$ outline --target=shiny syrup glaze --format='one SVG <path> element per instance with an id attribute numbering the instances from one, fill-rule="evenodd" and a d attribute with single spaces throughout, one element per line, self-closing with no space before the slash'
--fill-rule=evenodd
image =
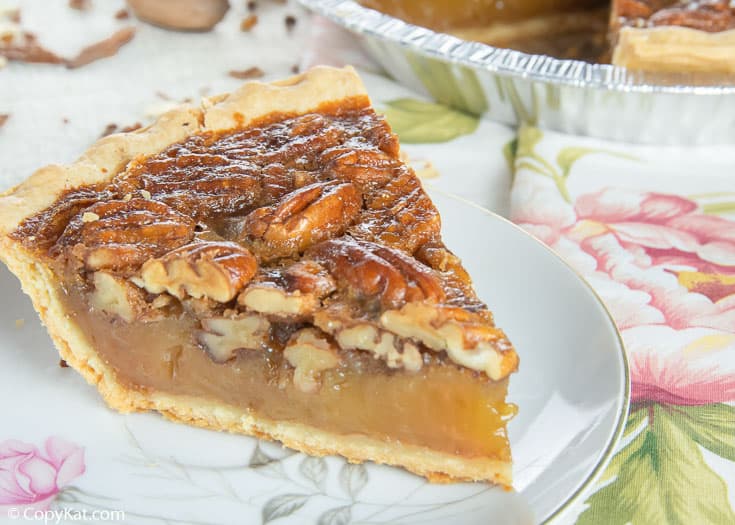
<path id="1" fill-rule="evenodd" d="M 315 395 L 297 391 L 291 379 L 292 369 L 283 362 L 281 350 L 290 335 L 310 320 L 272 320 L 271 341 L 267 349 L 241 350 L 227 363 L 216 364 L 194 340 L 202 318 L 242 309 L 237 303 L 172 303 L 164 312 L 129 323 L 91 307 L 89 300 L 91 270 L 85 257 L 89 250 L 103 248 L 113 255 L 104 270 L 123 277 L 137 274 L 143 261 L 166 254 L 186 243 L 228 240 L 242 244 L 258 257 L 256 280 L 289 289 L 288 268 L 311 255 L 335 271 L 337 289 L 323 299 L 325 304 L 345 304 L 361 316 L 374 320 L 384 308 L 381 299 L 355 293 L 348 266 L 361 261 L 326 264 L 337 257 L 334 246 L 383 246 L 397 251 L 419 268 L 416 279 L 389 283 L 406 289 L 390 295 L 390 307 L 427 296 L 471 312 L 482 322 L 492 325 L 492 315 L 474 294 L 468 275 L 441 243 L 439 215 L 412 171 L 399 158 L 399 144 L 382 117 L 369 108 L 367 98 L 359 97 L 344 105 L 323 107 L 308 115 L 273 115 L 244 129 L 195 135 L 152 156 L 133 161 L 107 184 L 70 190 L 49 208 L 26 220 L 13 235 L 49 261 L 64 284 L 62 295 L 74 318 L 121 380 L 133 388 L 191 394 L 220 400 L 272 419 L 298 421 L 342 433 L 361 433 L 384 439 L 398 439 L 452 453 L 510 458 L 505 425 L 513 410 L 504 400 L 508 380 L 493 382 L 482 374 L 455 365 L 443 354 L 423 350 L 425 365 L 419 373 L 390 369 L 367 353 L 341 350 L 342 365 L 322 373 L 322 388 Z M 277 251 L 245 234 L 259 223 L 252 216 L 270 218 L 294 194 L 323 183 L 325 195 L 336 185 L 349 185 L 358 207 L 349 209 L 348 222 L 338 228 L 331 223 L 311 232 L 308 241 L 317 243 L 281 257 L 294 247 L 287 242 Z M 365 266 L 363 276 L 378 294 L 385 292 L 381 266 Z M 156 298 L 150 293 L 141 299 L 151 304 Z"/>

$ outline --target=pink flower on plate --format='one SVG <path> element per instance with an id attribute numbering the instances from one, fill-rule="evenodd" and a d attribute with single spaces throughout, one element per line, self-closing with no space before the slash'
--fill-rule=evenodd
<path id="1" fill-rule="evenodd" d="M 580 272 L 602 297 L 623 334 L 631 363 L 634 401 L 652 400 L 664 403 L 689 404 L 735 401 L 735 221 L 703 214 L 695 202 L 680 196 L 608 188 L 579 196 L 572 205 L 562 200 L 546 180 L 533 180 L 539 196 L 525 188 L 522 202 L 516 202 L 514 219 L 532 233 L 538 235 Z M 524 209 L 528 201 L 537 204 L 533 210 Z"/>
<path id="2" fill-rule="evenodd" d="M 49 437 L 45 443 L 45 451 L 40 451 L 33 445 L 16 440 L 10 440 L 0 443 L 0 509 L 12 507 L 29 507 L 42 510 L 47 509 L 61 489 L 72 480 L 85 472 L 84 449 L 57 437 Z"/>

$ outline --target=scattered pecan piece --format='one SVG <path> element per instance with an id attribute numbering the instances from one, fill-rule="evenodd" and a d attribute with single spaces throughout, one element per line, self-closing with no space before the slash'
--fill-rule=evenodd
<path id="1" fill-rule="evenodd" d="M 257 67 L 251 67 L 244 70 L 231 70 L 227 73 L 230 77 L 238 79 L 251 79 L 260 78 L 264 76 L 265 74 L 263 70 Z"/>
<path id="2" fill-rule="evenodd" d="M 108 136 L 116 132 L 118 128 L 117 124 L 114 123 L 110 123 L 106 125 L 106 126 L 102 133 L 101 132 L 100 138 Z"/>
<path id="3" fill-rule="evenodd" d="M 297 21 L 296 17 L 292 15 L 286 15 L 284 19 L 284 23 L 286 28 L 288 32 L 290 32 L 295 28 Z"/>
<path id="4" fill-rule="evenodd" d="M 191 31 L 207 31 L 212 29 L 225 15 L 229 8 L 229 0 L 127 0 L 128 5 L 139 19 L 155 25 L 169 29 Z"/>
<path id="5" fill-rule="evenodd" d="M 93 62 L 97 60 L 115 55 L 121 47 L 131 41 L 136 33 L 134 27 L 127 27 L 117 31 L 107 38 L 84 48 L 80 52 L 75 58 L 65 61 L 68 68 L 78 68 Z"/>
<path id="6" fill-rule="evenodd" d="M 36 35 L 30 32 L 18 30 L 4 33 L 0 31 L 0 56 L 3 56 L 9 60 L 31 63 L 39 63 L 60 64 L 65 63 L 65 59 L 41 46 L 38 42 Z"/>
<path id="7" fill-rule="evenodd" d="M 68 0 L 68 6 L 72 9 L 83 11 L 89 10 L 91 7 L 91 0 Z"/>
<path id="8" fill-rule="evenodd" d="M 130 14 L 128 10 L 123 8 L 122 8 L 115 13 L 114 18 L 118 20 L 125 20 L 129 18 Z"/>

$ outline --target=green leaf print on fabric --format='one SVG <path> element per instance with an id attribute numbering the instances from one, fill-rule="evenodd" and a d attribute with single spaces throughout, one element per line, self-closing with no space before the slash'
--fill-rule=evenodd
<path id="1" fill-rule="evenodd" d="M 587 155 L 592 154 L 605 154 L 631 160 L 637 160 L 635 157 L 625 154 L 602 149 L 578 147 L 566 147 L 559 151 L 556 161 L 558 166 L 561 168 L 563 177 L 568 177 L 570 171 L 575 162 Z"/>
<path id="2" fill-rule="evenodd" d="M 735 522 L 735 516 L 729 505 L 726 484 L 706 463 L 698 444 L 681 425 L 689 416 L 681 414 L 680 407 L 652 405 L 637 411 L 648 415 L 648 423 L 612 461 L 611 466 L 614 470 L 614 479 L 587 500 L 589 506 L 577 520 L 577 525 L 622 525 L 628 523 L 635 525 L 655 525 L 728 524 Z"/>
<path id="3" fill-rule="evenodd" d="M 676 421 L 680 428 L 684 431 L 695 441 L 703 447 L 720 456 L 731 461 L 735 461 L 735 407 L 724 404 L 718 403 L 709 405 L 695 406 L 679 406 L 674 409 L 678 414 Z"/>
<path id="4" fill-rule="evenodd" d="M 513 172 L 515 160 L 517 153 L 518 141 L 517 137 L 510 141 L 505 144 L 502 149 L 502 153 L 511 172 Z"/>
<path id="5" fill-rule="evenodd" d="M 440 104 L 431 103 L 413 99 L 404 98 L 387 102 L 387 107 L 384 113 L 393 130 L 403 143 L 432 143 L 447 142 L 460 136 L 473 133 L 477 129 L 479 118 Z"/>
<path id="6" fill-rule="evenodd" d="M 592 154 L 605 154 L 632 160 L 639 160 L 626 154 L 603 149 L 576 147 L 567 147 L 560 150 L 557 155 L 555 166 L 535 150 L 543 138 L 543 132 L 539 129 L 532 126 L 522 126 L 519 130 L 515 161 L 515 170 L 522 169 L 527 169 L 543 176 L 551 177 L 563 198 L 571 204 L 572 200 L 567 187 L 567 180 L 575 163 L 584 156 Z"/>

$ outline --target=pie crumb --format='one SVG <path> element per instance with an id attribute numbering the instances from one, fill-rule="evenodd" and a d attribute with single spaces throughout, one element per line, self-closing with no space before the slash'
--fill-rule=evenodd
<path id="1" fill-rule="evenodd" d="M 125 8 L 118 10 L 115 14 L 115 19 L 120 20 L 124 20 L 129 18 L 130 14 Z"/>
<path id="2" fill-rule="evenodd" d="M 91 212 L 85 212 L 82 216 L 82 221 L 86 223 L 94 222 L 100 219 L 99 215 L 95 213 Z"/>
<path id="3" fill-rule="evenodd" d="M 91 6 L 90 0 L 69 0 L 68 4 L 70 8 L 77 10 L 82 11 L 88 10 Z"/>
<path id="4" fill-rule="evenodd" d="M 14 24 L 20 24 L 21 20 L 21 12 L 19 8 L 15 7 L 0 7 L 0 19 L 3 19 Z"/>
<path id="5" fill-rule="evenodd" d="M 232 70 L 228 72 L 228 75 L 233 78 L 240 79 L 249 79 L 260 78 L 264 76 L 264 71 L 257 67 L 253 67 L 243 70 Z"/>
<path id="6" fill-rule="evenodd" d="M 242 20 L 240 26 L 240 30 L 244 32 L 249 31 L 258 24 L 258 19 L 257 15 L 251 14 Z"/>
<path id="7" fill-rule="evenodd" d="M 287 31 L 291 32 L 294 28 L 296 26 L 297 20 L 295 16 L 291 15 L 287 15 L 284 19 L 284 21 Z"/>
<path id="8" fill-rule="evenodd" d="M 106 126 L 102 133 L 100 137 L 105 137 L 116 132 L 118 128 L 117 124 L 111 123 L 107 125 Z"/>
<path id="9" fill-rule="evenodd" d="M 25 324 L 25 319 L 21 318 L 15 320 L 15 324 L 16 328 L 22 328 Z"/>
<path id="10" fill-rule="evenodd" d="M 0 114 L 0 127 L 1 127 L 6 123 L 10 116 L 10 114 Z"/>
<path id="11" fill-rule="evenodd" d="M 60 367 L 63 368 L 68 368 L 69 366 L 65 360 L 64 359 L 60 359 L 59 364 Z"/>

